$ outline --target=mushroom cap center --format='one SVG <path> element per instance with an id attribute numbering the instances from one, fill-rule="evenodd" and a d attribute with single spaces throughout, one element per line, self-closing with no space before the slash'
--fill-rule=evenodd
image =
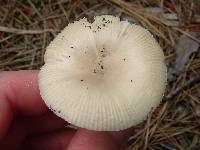
<path id="1" fill-rule="evenodd" d="M 120 78 L 116 75 L 119 74 L 120 74 L 120 69 L 121 65 L 118 62 L 113 53 L 112 55 L 109 50 L 109 49 L 104 46 L 103 46 L 100 48 L 92 49 L 88 51 L 88 53 L 84 54 L 89 56 L 84 56 L 81 58 L 79 59 L 82 59 L 81 63 L 76 64 L 78 69 L 79 67 L 80 73 L 79 75 L 81 79 L 82 77 L 82 80 L 86 80 L 91 84 L 99 85 L 102 84 L 106 84 L 108 81 L 116 79 L 116 77 Z"/>

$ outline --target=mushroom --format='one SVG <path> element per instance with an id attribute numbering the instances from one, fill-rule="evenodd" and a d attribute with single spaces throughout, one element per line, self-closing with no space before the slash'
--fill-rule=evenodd
<path id="1" fill-rule="evenodd" d="M 131 24 L 127 21 L 122 21 L 117 17 L 109 15 L 103 15 L 94 17 L 94 22 L 90 23 L 84 18 L 69 24 L 68 26 L 63 29 L 47 48 L 44 57 L 45 64 L 39 73 L 39 83 L 40 93 L 44 101 L 48 107 L 53 109 L 55 114 L 72 124 L 78 127 L 99 131 L 117 131 L 125 129 L 137 124 L 144 120 L 149 112 L 157 107 L 162 99 L 165 88 L 166 80 L 166 67 L 162 50 L 150 32 L 138 25 Z"/>

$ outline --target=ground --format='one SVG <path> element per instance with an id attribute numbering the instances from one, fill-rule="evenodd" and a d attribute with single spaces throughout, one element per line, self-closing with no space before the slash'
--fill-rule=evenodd
<path id="1" fill-rule="evenodd" d="M 80 18 L 86 17 L 92 19 L 94 15 L 106 14 L 110 14 L 118 16 L 124 20 L 141 25 L 149 30 L 154 36 L 162 47 L 165 54 L 165 58 L 168 69 L 168 80 L 166 92 L 162 102 L 158 108 L 148 116 L 147 120 L 134 127 L 132 136 L 128 142 L 127 149 L 140 149 L 159 150 L 163 149 L 174 150 L 178 149 L 183 150 L 196 150 L 200 149 L 200 44 L 200 0 L 136 0 L 92 0 L 94 1 L 86 0 L 42 0 L 0 0 L 0 70 L 23 70 L 38 69 L 44 64 L 43 57 L 46 47 L 53 38 L 69 23 Z"/>

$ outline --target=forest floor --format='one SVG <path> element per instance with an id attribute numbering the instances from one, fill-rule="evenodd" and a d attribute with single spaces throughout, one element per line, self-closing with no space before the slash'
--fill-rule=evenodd
<path id="1" fill-rule="evenodd" d="M 154 112 L 149 114 L 147 120 L 134 127 L 132 135 L 128 142 L 127 149 L 172 150 L 200 150 L 200 0 L 133 0 L 54 0 L 0 0 L 0 70 L 24 70 L 39 69 L 44 63 L 43 58 L 46 47 L 53 38 L 69 23 L 81 18 L 86 17 L 90 19 L 97 15 L 106 14 L 111 14 L 119 17 L 123 20 L 128 20 L 129 22 L 139 24 L 148 29 L 154 36 L 162 47 L 165 54 L 165 58 L 168 69 L 168 82 L 166 92 L 163 101 L 160 105 Z"/>

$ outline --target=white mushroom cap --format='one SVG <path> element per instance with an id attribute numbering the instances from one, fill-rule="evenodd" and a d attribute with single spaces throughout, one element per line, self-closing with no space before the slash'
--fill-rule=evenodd
<path id="1" fill-rule="evenodd" d="M 44 58 L 46 63 L 41 69 L 39 76 L 39 86 L 41 95 L 47 106 L 53 109 L 57 115 L 76 126 L 99 131 L 116 131 L 128 128 L 144 120 L 151 109 L 159 105 L 165 89 L 166 79 L 166 66 L 164 62 L 164 58 L 163 51 L 150 33 L 145 29 L 140 26 L 130 23 L 126 21 L 122 21 L 117 17 L 106 15 L 94 17 L 94 23 L 89 23 L 86 18 L 80 20 L 70 24 L 53 40 L 47 48 Z"/>

